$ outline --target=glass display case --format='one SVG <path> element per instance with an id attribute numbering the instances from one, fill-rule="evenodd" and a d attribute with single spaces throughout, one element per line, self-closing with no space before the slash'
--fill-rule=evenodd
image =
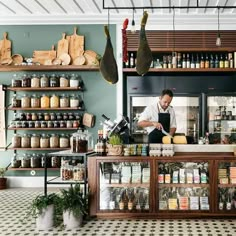
<path id="1" fill-rule="evenodd" d="M 207 96 L 207 104 L 208 124 L 208 128 L 209 132 L 212 136 L 212 143 L 217 144 L 235 144 L 236 142 L 236 110 L 235 106 L 236 100 L 236 95 L 234 96 L 226 95 L 228 96 Z"/>
<path id="2" fill-rule="evenodd" d="M 210 197 L 209 176 L 209 166 L 208 162 L 158 162 L 158 210 L 185 210 L 189 211 L 204 210 L 210 210 L 210 202 L 209 195 Z"/>
<path id="3" fill-rule="evenodd" d="M 132 212 L 149 211 L 149 202 L 150 196 L 149 192 L 150 188 L 150 166 L 149 162 L 99 162 L 100 182 L 99 205 L 99 210 L 122 211 L 128 211 Z"/>

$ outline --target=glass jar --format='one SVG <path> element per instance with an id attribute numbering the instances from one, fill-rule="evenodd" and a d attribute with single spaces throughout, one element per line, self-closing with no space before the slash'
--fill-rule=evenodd
<path id="1" fill-rule="evenodd" d="M 40 157 L 35 154 L 32 154 L 30 158 L 30 164 L 31 168 L 39 168 L 41 164 L 41 162 Z"/>
<path id="2" fill-rule="evenodd" d="M 62 120 L 62 114 L 60 113 L 56 113 L 56 120 Z"/>
<path id="3" fill-rule="evenodd" d="M 40 79 L 40 87 L 45 88 L 45 87 L 49 87 L 49 78 L 44 74 L 43 74 Z"/>
<path id="4" fill-rule="evenodd" d="M 52 168 L 60 168 L 61 166 L 61 157 L 57 156 L 52 156 L 51 159 L 51 164 Z"/>
<path id="5" fill-rule="evenodd" d="M 53 94 L 50 98 L 50 107 L 53 108 L 58 108 L 59 106 L 59 97 L 57 95 Z"/>
<path id="6" fill-rule="evenodd" d="M 44 134 L 42 134 L 40 138 L 40 148 L 49 148 L 49 140 L 50 140 L 48 135 Z"/>
<path id="7" fill-rule="evenodd" d="M 39 88 L 40 86 L 40 80 L 38 75 L 34 74 L 33 73 L 31 80 L 31 87 L 34 88 Z"/>
<path id="8" fill-rule="evenodd" d="M 46 121 L 50 120 L 50 116 L 49 113 L 44 113 L 44 121 Z"/>
<path id="9" fill-rule="evenodd" d="M 23 111 L 22 113 L 19 113 L 19 120 L 22 121 L 26 120 L 26 115 Z"/>
<path id="10" fill-rule="evenodd" d="M 15 148 L 20 148 L 21 146 L 21 136 L 18 134 L 14 134 L 12 138 L 12 147 Z"/>
<path id="11" fill-rule="evenodd" d="M 24 148 L 30 148 L 30 135 L 26 134 L 24 134 L 21 138 L 21 147 Z"/>
<path id="12" fill-rule="evenodd" d="M 44 120 L 44 115 L 42 113 L 38 113 L 38 120 L 40 121 Z"/>
<path id="13" fill-rule="evenodd" d="M 30 106 L 31 98 L 27 95 L 25 93 L 21 99 L 21 107 L 24 108 L 30 108 Z"/>
<path id="14" fill-rule="evenodd" d="M 79 85 L 79 81 L 75 74 L 72 74 L 70 78 L 70 87 L 78 87 Z"/>
<path id="15" fill-rule="evenodd" d="M 80 114 L 78 113 L 74 113 L 75 119 L 76 120 L 80 123 L 81 123 L 82 118 Z"/>
<path id="16" fill-rule="evenodd" d="M 18 95 L 14 94 L 12 98 L 11 104 L 12 102 L 12 107 L 21 107 L 21 99 L 16 96 Z"/>
<path id="17" fill-rule="evenodd" d="M 62 108 L 69 107 L 69 100 L 68 95 L 67 97 L 64 93 L 60 98 L 60 107 Z"/>
<path id="18" fill-rule="evenodd" d="M 21 121 L 17 121 L 16 124 L 16 128 L 22 128 L 22 122 Z"/>
<path id="19" fill-rule="evenodd" d="M 41 128 L 47 128 L 47 121 L 41 121 Z"/>
<path id="20" fill-rule="evenodd" d="M 58 76 L 57 78 L 55 74 L 52 74 L 50 77 L 50 87 L 59 87 L 59 81 Z"/>
<path id="21" fill-rule="evenodd" d="M 27 121 L 31 121 L 32 119 L 32 114 L 30 113 L 26 113 L 26 119 Z"/>
<path id="22" fill-rule="evenodd" d="M 50 138 L 50 148 L 58 148 L 59 146 L 59 136 L 56 134 L 52 134 Z"/>
<path id="23" fill-rule="evenodd" d="M 23 85 L 21 83 L 23 82 L 18 78 L 17 74 L 13 74 L 12 81 L 12 87 L 20 87 Z"/>
<path id="24" fill-rule="evenodd" d="M 49 108 L 50 104 L 50 100 L 48 95 L 47 97 L 47 95 L 43 94 L 40 100 L 41 106 L 41 108 Z"/>
<path id="25" fill-rule="evenodd" d="M 37 134 L 32 134 L 30 142 L 31 144 L 31 148 L 39 148 L 40 146 L 40 136 Z"/>
<path id="26" fill-rule="evenodd" d="M 17 155 L 15 153 L 11 160 L 11 167 L 14 168 L 19 168 L 21 165 L 21 161 L 17 159 Z"/>
<path id="27" fill-rule="evenodd" d="M 74 114 L 72 113 L 68 113 L 68 119 L 70 120 L 74 120 L 75 118 Z"/>
<path id="28" fill-rule="evenodd" d="M 63 113 L 63 120 L 66 120 L 64 121 L 68 120 L 68 116 L 69 118 L 68 113 Z"/>
<path id="29" fill-rule="evenodd" d="M 31 98 L 31 108 L 39 108 L 40 106 L 40 98 L 36 95 L 34 94 Z"/>
<path id="30" fill-rule="evenodd" d="M 65 74 L 62 74 L 60 77 L 59 81 L 60 87 L 68 87 L 69 85 L 69 81 L 67 77 L 66 78 Z"/>
<path id="31" fill-rule="evenodd" d="M 35 128 L 41 128 L 41 121 L 35 121 Z"/>
<path id="32" fill-rule="evenodd" d="M 66 127 L 68 128 L 72 128 L 73 124 L 74 123 L 70 120 L 67 120 L 66 123 Z"/>
<path id="33" fill-rule="evenodd" d="M 79 97 L 74 95 L 74 93 L 70 98 L 70 107 L 77 108 L 75 107 L 79 107 Z"/>
<path id="34" fill-rule="evenodd" d="M 49 169 L 51 166 L 51 161 L 50 157 L 48 157 L 44 154 L 42 154 L 41 157 L 41 167 L 44 167 L 45 161 L 47 166 Z"/>
<path id="35" fill-rule="evenodd" d="M 53 127 L 55 128 L 59 128 L 60 126 L 60 122 L 58 121 L 53 121 Z"/>
<path id="36" fill-rule="evenodd" d="M 60 128 L 66 128 L 66 122 L 67 121 L 64 120 L 60 121 Z"/>
<path id="37" fill-rule="evenodd" d="M 29 128 L 35 128 L 35 122 L 31 121 L 29 121 L 28 124 Z"/>
<path id="38" fill-rule="evenodd" d="M 75 121 L 74 119 L 72 127 L 74 128 L 78 128 L 79 127 L 79 123 L 76 119 Z"/>
<path id="39" fill-rule="evenodd" d="M 36 121 L 38 118 L 37 114 L 36 113 L 32 113 L 32 118 L 31 116 L 32 121 Z"/>
<path id="40" fill-rule="evenodd" d="M 47 127 L 49 128 L 53 128 L 54 127 L 53 123 L 54 122 L 50 120 L 48 121 L 47 122 Z"/>
<path id="41" fill-rule="evenodd" d="M 22 121 L 22 128 L 29 128 L 28 121 Z"/>
<path id="42" fill-rule="evenodd" d="M 22 83 L 21 81 L 22 87 L 31 87 L 31 77 L 26 75 L 25 73 L 22 78 Z"/>
<path id="43" fill-rule="evenodd" d="M 21 160 L 21 167 L 24 168 L 30 168 L 30 159 L 28 155 L 26 154 L 24 154 L 22 159 Z"/>
<path id="44" fill-rule="evenodd" d="M 52 121 L 56 120 L 56 114 L 54 113 L 50 113 L 50 120 Z"/>

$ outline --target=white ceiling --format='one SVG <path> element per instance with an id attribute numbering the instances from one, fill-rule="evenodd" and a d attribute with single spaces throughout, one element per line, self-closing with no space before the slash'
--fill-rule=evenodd
<path id="1" fill-rule="evenodd" d="M 103 24 L 108 22 L 108 10 L 103 8 L 103 0 L 0 0 L 0 25 L 53 24 Z M 171 7 L 186 6 L 195 7 L 198 1 L 200 7 L 207 7 L 205 8 L 201 8 L 175 9 L 176 23 L 189 25 L 204 24 L 212 24 L 215 26 L 217 19 L 218 8 L 206 8 L 212 6 L 234 6 L 235 8 L 226 9 L 220 8 L 220 20 L 222 25 L 231 25 L 233 28 L 236 23 L 236 0 L 104 0 L 104 5 L 111 8 L 130 7 L 131 9 L 109 9 L 110 23 L 121 24 L 125 18 L 133 19 L 132 18 L 133 7 Z M 148 24 L 163 25 L 172 24 L 173 12 L 171 9 L 147 9 L 149 16 Z M 135 18 L 136 22 L 139 22 L 143 11 L 143 9 L 135 9 Z"/>

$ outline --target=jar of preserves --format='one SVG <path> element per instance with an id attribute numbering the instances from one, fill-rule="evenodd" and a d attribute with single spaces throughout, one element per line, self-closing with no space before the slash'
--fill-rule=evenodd
<path id="1" fill-rule="evenodd" d="M 38 118 L 37 113 L 32 113 L 32 118 L 31 116 L 32 121 L 36 121 Z"/>
<path id="2" fill-rule="evenodd" d="M 31 155 L 30 160 L 30 164 L 31 168 L 39 168 L 41 164 L 41 161 L 39 155 L 38 157 L 35 153 Z"/>
<path id="3" fill-rule="evenodd" d="M 47 121 L 41 121 L 41 128 L 47 128 Z"/>
<path id="4" fill-rule="evenodd" d="M 59 81 L 58 76 L 57 78 L 55 74 L 52 74 L 50 77 L 50 87 L 59 87 Z"/>
<path id="5" fill-rule="evenodd" d="M 60 87 L 68 87 L 69 85 L 69 81 L 67 77 L 66 78 L 65 74 L 62 74 L 60 77 L 59 81 Z"/>
<path id="6" fill-rule="evenodd" d="M 78 122 L 80 123 L 82 118 L 80 114 L 78 113 L 74 113 L 75 119 L 76 120 L 80 121 Z"/>
<path id="7" fill-rule="evenodd" d="M 64 93 L 60 98 L 60 107 L 62 108 L 69 107 L 69 100 L 68 95 L 67 97 Z"/>
<path id="8" fill-rule="evenodd" d="M 29 128 L 35 128 L 35 122 L 33 121 L 29 121 L 28 124 Z"/>
<path id="9" fill-rule="evenodd" d="M 50 143 L 49 141 L 50 145 L 50 148 L 58 148 L 59 146 L 59 136 L 56 134 L 52 134 L 50 138 Z"/>
<path id="10" fill-rule="evenodd" d="M 45 87 L 49 87 L 49 79 L 44 73 L 40 78 L 40 87 L 44 88 Z"/>
<path id="11" fill-rule="evenodd" d="M 74 93 L 70 98 L 70 107 L 77 108 L 75 107 L 79 107 L 79 97 L 74 95 Z"/>
<path id="12" fill-rule="evenodd" d="M 37 134 L 32 134 L 30 142 L 31 144 L 31 148 L 39 148 L 40 146 L 40 136 Z"/>
<path id="13" fill-rule="evenodd" d="M 27 121 L 31 121 L 32 119 L 32 114 L 30 113 L 26 113 L 26 119 Z"/>
<path id="14" fill-rule="evenodd" d="M 31 98 L 31 108 L 39 108 L 40 106 L 40 98 L 36 95 L 34 94 Z"/>
<path id="15" fill-rule="evenodd" d="M 30 148 L 30 135 L 26 134 L 24 134 L 21 138 L 21 147 L 24 148 Z"/>
<path id="16" fill-rule="evenodd" d="M 31 80 L 31 87 L 34 88 L 39 88 L 40 86 L 40 80 L 38 75 L 34 74 L 33 73 Z"/>
<path id="17" fill-rule="evenodd" d="M 57 95 L 53 94 L 50 98 L 50 107 L 53 108 L 58 108 L 59 106 L 59 97 Z"/>
<path id="18" fill-rule="evenodd" d="M 12 147 L 15 148 L 20 148 L 21 146 L 21 136 L 18 134 L 14 134 L 12 138 Z"/>
<path id="19" fill-rule="evenodd" d="M 54 113 L 50 113 L 50 120 L 52 121 L 56 120 L 56 114 Z"/>
<path id="20" fill-rule="evenodd" d="M 41 121 L 35 121 L 35 128 L 41 128 Z"/>
<path id="21" fill-rule="evenodd" d="M 22 81 L 18 78 L 17 74 L 13 74 L 12 81 L 12 87 L 21 87 L 22 83 L 21 85 Z"/>
<path id="22" fill-rule="evenodd" d="M 49 108 L 50 104 L 50 100 L 48 95 L 47 97 L 47 95 L 43 94 L 40 100 L 41 106 L 41 108 Z"/>
<path id="23" fill-rule="evenodd" d="M 38 113 L 38 120 L 40 121 L 44 120 L 44 115 L 42 113 Z"/>
<path id="24" fill-rule="evenodd" d="M 31 101 L 31 98 L 26 94 L 25 93 L 21 99 L 21 107 L 24 108 L 30 108 L 31 104 L 30 105 Z"/>
<path id="25" fill-rule="evenodd" d="M 62 134 L 59 139 L 59 147 L 62 148 L 68 148 L 69 146 L 69 137 L 63 134 Z"/>
<path id="26" fill-rule="evenodd" d="M 74 120 L 73 122 L 73 126 L 72 124 L 73 128 L 78 128 L 79 126 L 79 122 L 76 120 Z"/>
<path id="27" fill-rule="evenodd" d="M 11 160 L 11 167 L 14 168 L 19 168 L 21 165 L 21 161 L 18 159 L 16 154 L 15 153 Z"/>
<path id="28" fill-rule="evenodd" d="M 66 123 L 66 127 L 68 128 L 72 128 L 72 126 L 73 122 L 71 120 L 67 120 Z"/>
<path id="29" fill-rule="evenodd" d="M 79 85 L 79 81 L 75 74 L 72 74 L 70 78 L 70 84 L 69 82 L 70 86 L 71 87 L 78 87 Z"/>
<path id="30" fill-rule="evenodd" d="M 68 120 L 68 116 L 69 118 L 68 113 L 63 113 L 63 120 L 66 120 L 64 121 Z"/>
<path id="31" fill-rule="evenodd" d="M 44 120 L 46 121 L 50 120 L 50 116 L 49 113 L 44 113 Z"/>
<path id="32" fill-rule="evenodd" d="M 31 87 L 31 77 L 25 74 L 24 74 L 22 78 L 22 83 L 21 81 L 22 87 Z"/>
<path id="33" fill-rule="evenodd" d="M 60 113 L 56 113 L 56 120 L 62 120 L 62 114 Z"/>
<path id="34" fill-rule="evenodd" d="M 43 148 L 49 148 L 49 136 L 45 134 L 42 134 L 40 138 L 40 147 Z"/>

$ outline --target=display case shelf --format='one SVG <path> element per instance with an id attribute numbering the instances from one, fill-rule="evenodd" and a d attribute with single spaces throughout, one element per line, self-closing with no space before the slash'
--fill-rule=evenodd
<path id="1" fill-rule="evenodd" d="M 236 185 L 236 184 L 218 184 L 218 187 L 221 188 L 230 188 L 234 187 L 235 189 Z"/>
<path id="2" fill-rule="evenodd" d="M 8 170 L 19 171 L 29 171 L 33 170 L 38 171 L 44 171 L 44 170 L 43 166 L 42 168 L 21 168 L 23 167 L 15 168 L 9 167 Z M 59 168 L 48 168 L 48 171 L 58 171 L 61 169 Z"/>
<path id="3" fill-rule="evenodd" d="M 57 108 L 30 108 L 14 107 L 9 107 L 7 108 L 8 110 L 19 111 L 17 110 L 22 111 L 20 110 L 27 111 L 36 111 L 41 110 L 39 111 L 45 110 L 49 110 L 53 111 L 56 110 L 54 111 L 62 110 L 60 111 L 67 110 L 75 110 L 84 111 L 84 109 L 80 107 L 71 107 L 59 108 L 61 107 Z"/>
<path id="4" fill-rule="evenodd" d="M 27 87 L 7 87 L 6 89 L 10 91 L 85 91 L 82 88 L 78 87 L 41 87 L 37 88 Z"/>
<path id="5" fill-rule="evenodd" d="M 169 184 L 163 184 L 159 183 L 158 187 L 161 188 L 169 188 L 173 187 L 182 188 L 197 188 L 195 187 L 204 188 L 208 188 L 211 186 L 208 184 L 200 184 L 202 183 L 196 184 L 197 183 L 187 184 L 182 183 L 176 184 L 173 183 Z"/>
<path id="6" fill-rule="evenodd" d="M 44 131 L 49 130 L 47 131 L 54 130 L 59 130 L 63 131 L 68 130 L 78 130 L 79 128 L 80 127 L 76 128 L 6 128 L 9 130 L 46 130 Z"/>
<path id="7" fill-rule="evenodd" d="M 11 150 L 15 150 L 19 151 L 23 150 L 32 151 L 42 151 L 40 150 L 45 151 L 62 150 L 69 150 L 72 148 L 14 148 L 10 147 L 6 149 Z"/>
<path id="8" fill-rule="evenodd" d="M 101 183 L 101 185 L 106 185 L 106 187 L 119 188 L 134 188 L 138 187 L 143 188 L 149 188 L 150 186 L 150 184 L 148 183 L 127 183 L 117 184 L 115 183 L 111 184 Z"/>

